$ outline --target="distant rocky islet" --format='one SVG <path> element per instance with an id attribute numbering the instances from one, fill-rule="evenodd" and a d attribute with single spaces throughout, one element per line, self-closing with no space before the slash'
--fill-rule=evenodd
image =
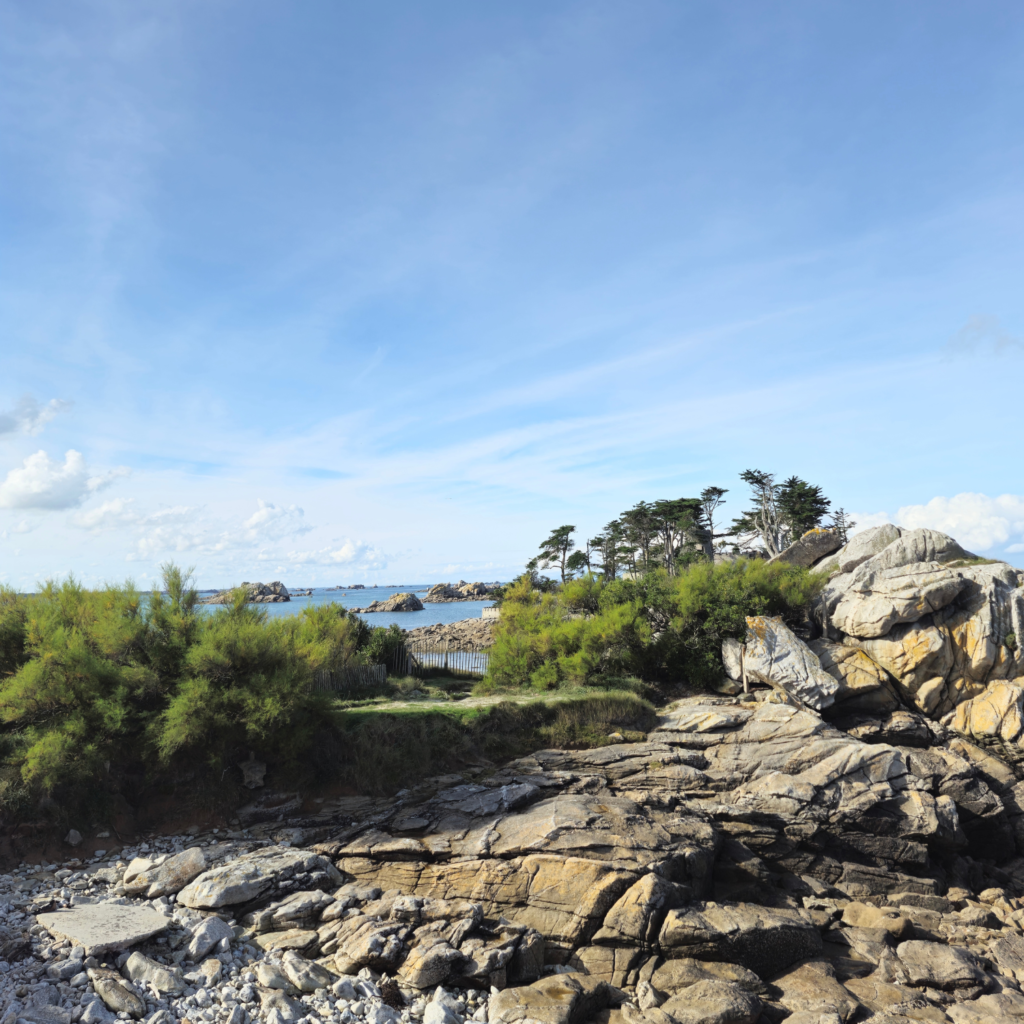
<path id="1" fill-rule="evenodd" d="M 382 601 L 374 600 L 366 607 L 350 609 L 359 614 L 382 612 L 411 612 L 424 610 L 424 603 L 446 603 L 466 601 L 477 601 L 485 599 L 499 587 L 499 583 L 467 582 L 461 579 L 457 584 L 441 583 L 431 586 L 422 601 L 412 592 L 397 593 Z M 292 597 L 313 596 L 313 588 L 290 591 L 280 580 L 268 584 L 244 582 L 239 586 L 247 591 L 246 603 L 279 603 L 291 601 Z M 200 603 L 225 605 L 233 603 L 238 588 L 229 588 L 203 599 Z M 333 588 L 329 589 L 366 589 L 364 585 L 357 585 L 349 588 Z"/>

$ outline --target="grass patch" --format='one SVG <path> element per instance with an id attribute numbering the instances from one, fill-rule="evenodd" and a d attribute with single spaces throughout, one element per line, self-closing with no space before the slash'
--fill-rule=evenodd
<path id="1" fill-rule="evenodd" d="M 508 701 L 482 707 L 460 707 L 459 703 L 376 711 L 372 708 L 337 707 L 329 737 L 318 747 L 315 767 L 321 781 L 340 781 L 365 794 L 385 795 L 421 781 L 428 776 L 464 770 L 468 765 L 507 759 L 549 747 L 582 749 L 611 743 L 607 734 L 618 731 L 625 739 L 639 739 L 655 725 L 656 711 L 650 703 L 629 692 L 586 693 L 519 703 Z"/>

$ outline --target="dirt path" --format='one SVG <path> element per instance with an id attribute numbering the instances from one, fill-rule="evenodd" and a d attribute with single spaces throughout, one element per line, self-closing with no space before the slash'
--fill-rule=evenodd
<path id="1" fill-rule="evenodd" d="M 489 706 L 505 702 L 520 704 L 557 700 L 559 698 L 541 694 L 532 693 L 530 694 L 508 694 L 492 696 L 470 697 L 459 700 L 448 700 L 436 698 L 423 698 L 404 700 L 396 700 L 373 704 L 366 704 L 345 709 L 349 710 L 387 711 L 407 709 L 431 710 Z"/>

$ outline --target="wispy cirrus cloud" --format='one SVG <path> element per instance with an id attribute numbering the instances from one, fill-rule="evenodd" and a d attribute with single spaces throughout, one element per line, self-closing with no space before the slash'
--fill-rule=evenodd
<path id="1" fill-rule="evenodd" d="M 72 403 L 59 399 L 54 399 L 42 406 L 32 395 L 24 395 L 11 410 L 0 412 L 0 435 L 20 433 L 31 435 L 37 434 L 60 413 L 70 408 Z"/>
<path id="2" fill-rule="evenodd" d="M 239 524 L 209 515 L 207 507 L 180 505 L 145 513 L 137 509 L 132 499 L 117 498 L 75 515 L 71 524 L 96 534 L 117 530 L 129 530 L 133 538 L 127 557 L 130 562 L 185 554 L 230 555 L 234 560 L 249 558 L 262 562 L 286 563 L 294 566 L 341 565 L 370 569 L 384 568 L 387 564 L 386 556 L 371 545 L 348 538 L 318 549 L 285 551 L 280 542 L 309 533 L 313 528 L 305 522 L 303 510 L 296 505 L 280 506 L 259 498 L 256 511 Z"/>
<path id="3" fill-rule="evenodd" d="M 947 355 L 973 354 L 982 351 L 989 351 L 999 354 L 1015 351 L 1024 353 L 1024 340 L 1013 335 L 1005 329 L 998 317 L 987 314 L 980 314 L 971 317 L 950 339 L 944 349 Z"/>

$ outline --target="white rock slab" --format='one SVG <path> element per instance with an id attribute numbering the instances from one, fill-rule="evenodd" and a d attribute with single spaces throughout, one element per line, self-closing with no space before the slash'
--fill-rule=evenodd
<path id="1" fill-rule="evenodd" d="M 113 950 L 123 950 L 165 930 L 171 922 L 170 918 L 149 907 L 100 903 L 77 906 L 37 915 L 38 923 L 54 936 L 71 940 L 73 944 L 85 946 L 86 957 Z"/>

